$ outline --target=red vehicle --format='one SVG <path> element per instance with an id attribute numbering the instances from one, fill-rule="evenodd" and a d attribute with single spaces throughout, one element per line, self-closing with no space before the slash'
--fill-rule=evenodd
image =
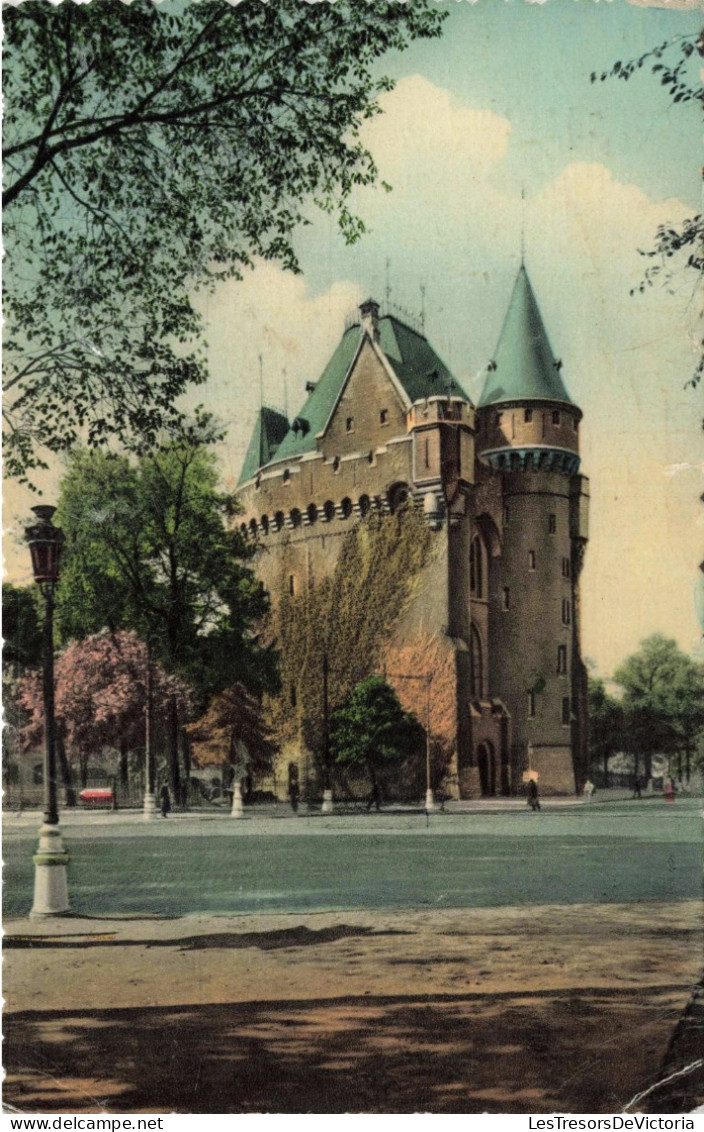
<path id="1" fill-rule="evenodd" d="M 79 798 L 81 804 L 91 808 L 102 807 L 114 808 L 114 796 L 112 788 L 88 788 L 80 791 Z"/>

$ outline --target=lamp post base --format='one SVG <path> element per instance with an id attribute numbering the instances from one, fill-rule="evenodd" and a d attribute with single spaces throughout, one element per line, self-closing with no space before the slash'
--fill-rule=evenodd
<path id="1" fill-rule="evenodd" d="M 433 792 L 431 788 L 426 791 L 425 801 L 425 805 L 424 807 L 426 812 L 435 812 L 438 808 L 436 801 L 435 803 Z"/>
<path id="2" fill-rule="evenodd" d="M 326 814 L 332 814 L 334 810 L 333 793 L 331 789 L 327 789 L 323 791 L 323 796 L 321 809 L 321 813 Z"/>
<path id="3" fill-rule="evenodd" d="M 143 812 L 144 820 L 151 820 L 155 818 L 156 814 L 156 804 L 155 795 L 152 793 L 145 793 L 144 797 Z"/>
<path id="4" fill-rule="evenodd" d="M 233 787 L 233 798 L 231 812 L 231 817 L 234 818 L 239 819 L 243 818 L 244 814 L 243 802 L 240 782 L 236 781 Z"/>
<path id="5" fill-rule="evenodd" d="M 68 891 L 67 868 L 69 856 L 63 845 L 61 832 L 58 825 L 42 824 L 39 833 L 39 844 L 33 859 L 35 866 L 34 902 L 30 914 L 31 918 L 66 915 L 70 911 Z"/>

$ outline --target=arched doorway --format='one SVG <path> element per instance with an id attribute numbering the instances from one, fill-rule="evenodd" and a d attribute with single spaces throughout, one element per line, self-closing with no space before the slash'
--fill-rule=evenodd
<path id="1" fill-rule="evenodd" d="M 479 772 L 481 792 L 482 796 L 495 796 L 496 792 L 496 766 L 495 753 L 492 744 L 488 742 L 484 742 L 479 745 L 477 752 L 477 763 Z"/>

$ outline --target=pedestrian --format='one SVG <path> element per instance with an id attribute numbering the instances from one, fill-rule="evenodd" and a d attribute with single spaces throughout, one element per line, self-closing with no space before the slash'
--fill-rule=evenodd
<path id="1" fill-rule="evenodd" d="M 294 813 L 296 813 L 298 809 L 299 793 L 299 789 L 298 782 L 293 778 L 289 787 L 289 794 L 291 806 Z"/>
<path id="2" fill-rule="evenodd" d="M 533 778 L 530 778 L 528 786 L 528 804 L 534 812 L 540 810 L 540 806 L 537 783 Z"/>
<path id="3" fill-rule="evenodd" d="M 591 780 L 587 778 L 584 788 L 584 793 L 588 800 L 590 800 L 595 792 L 595 787 Z"/>
<path id="4" fill-rule="evenodd" d="M 641 791 L 640 780 L 638 776 L 635 777 L 634 788 L 632 798 L 635 799 L 642 799 Z"/>
<path id="5" fill-rule="evenodd" d="M 162 817 L 166 818 L 171 809 L 171 802 L 169 789 L 167 784 L 164 784 L 161 789 L 160 796 L 160 808 Z"/>

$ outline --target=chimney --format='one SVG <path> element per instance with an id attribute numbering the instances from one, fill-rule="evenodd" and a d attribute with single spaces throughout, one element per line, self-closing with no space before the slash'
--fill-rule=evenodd
<path id="1" fill-rule="evenodd" d="M 379 304 L 371 298 L 360 304 L 361 325 L 363 332 L 366 331 L 375 343 L 379 341 Z"/>

